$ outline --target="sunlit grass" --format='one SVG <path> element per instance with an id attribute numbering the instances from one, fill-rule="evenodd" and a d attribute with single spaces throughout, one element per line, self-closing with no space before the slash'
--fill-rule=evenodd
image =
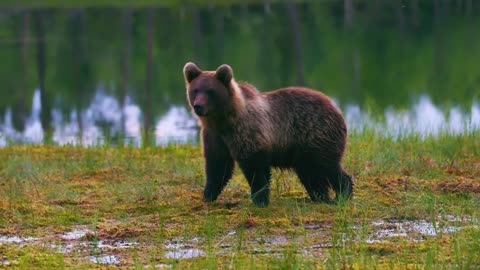
<path id="1" fill-rule="evenodd" d="M 480 132 L 470 132 L 463 135 L 441 134 L 437 137 L 422 138 L 416 134 L 393 139 L 368 131 L 350 133 L 344 168 L 355 177 L 355 191 L 353 200 L 330 205 L 312 203 L 294 174 L 287 171 L 274 171 L 271 204 L 267 209 L 256 208 L 250 201 L 248 185 L 238 170 L 217 202 L 204 204 L 201 197 L 204 182 L 203 161 L 200 148 L 196 146 L 133 147 L 127 146 L 107 147 L 45 146 L 12 145 L 0 149 L 0 237 L 32 237 L 39 239 L 19 244 L 0 241 L 0 267 L 25 268 L 52 268 L 73 267 L 77 269 L 89 269 L 100 263 L 102 256 L 115 255 L 119 262 L 109 266 L 190 268 L 197 269 L 214 268 L 343 269 L 347 268 L 364 269 L 470 269 L 480 267 L 480 149 Z M 95 232 L 94 237 L 72 241 L 86 241 L 88 248 L 63 253 L 51 245 L 63 246 L 71 242 L 60 237 L 73 229 L 84 226 Z M 407 231 L 407 236 L 379 237 L 380 232 L 414 224 L 420 221 L 430 224 L 426 233 Z M 116 240 L 120 239 L 136 243 L 132 248 L 103 250 L 99 241 Z M 193 258 L 171 258 L 166 254 L 174 249 L 181 253 L 190 250 Z M 88 260 L 92 256 L 99 261 Z"/>

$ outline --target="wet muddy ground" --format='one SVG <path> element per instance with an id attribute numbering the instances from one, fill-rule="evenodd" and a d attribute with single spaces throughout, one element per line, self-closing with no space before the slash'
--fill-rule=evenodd
<path id="1" fill-rule="evenodd" d="M 354 268 L 373 269 L 387 269 L 401 262 L 405 267 L 430 268 L 435 264 L 444 269 L 471 269 L 480 266 L 479 189 L 480 169 L 478 135 L 449 138 L 421 140 L 414 137 L 395 141 L 367 134 L 363 137 L 352 137 L 345 164 L 356 178 L 354 200 L 331 205 L 311 203 L 303 187 L 293 172 L 274 171 L 272 186 L 272 204 L 264 210 L 251 205 L 249 185 L 238 170 L 217 202 L 202 204 L 202 192 L 205 178 L 201 151 L 199 147 L 133 148 L 104 149 L 43 146 L 12 147 L 0 149 L 0 161 L 4 169 L 0 171 L 0 268 L 43 269 L 73 268 L 78 269 L 134 267 L 165 268 L 173 267 L 197 269 L 213 268 L 264 269 L 295 263 L 302 269 L 322 267 L 336 269 Z"/>
<path id="2" fill-rule="evenodd" d="M 141 249 L 153 244 L 147 242 L 143 242 L 130 238 L 118 238 L 100 239 L 90 227 L 82 225 L 60 234 L 48 234 L 41 237 L 33 237 L 18 235 L 0 235 L 0 245 L 14 245 L 19 247 L 30 246 L 36 248 L 44 248 L 58 253 L 67 255 L 75 260 L 86 261 L 101 265 L 124 265 L 131 261 L 129 250 L 134 249 Z M 365 226 L 353 225 L 350 229 L 359 233 L 353 233 L 354 241 L 363 241 L 367 244 L 384 243 L 394 242 L 400 239 L 417 242 L 422 241 L 429 237 L 435 237 L 445 234 L 452 234 L 467 228 L 478 228 L 478 221 L 467 217 L 445 216 L 437 218 L 435 222 L 424 220 L 378 220 L 370 223 Z M 331 225 L 313 223 L 303 225 L 305 233 L 294 238 L 286 235 L 273 235 L 262 237 L 253 237 L 249 239 L 247 245 L 250 252 L 256 254 L 267 254 L 275 256 L 282 256 L 283 252 L 287 247 L 296 246 L 298 251 L 307 256 L 317 256 L 323 254 L 323 250 L 330 248 L 337 244 L 333 238 Z M 163 253 L 162 257 L 166 259 L 188 259 L 207 256 L 207 245 L 217 255 L 224 255 L 235 251 L 239 248 L 238 243 L 239 236 L 236 230 L 228 232 L 222 237 L 213 241 L 209 245 L 204 237 L 195 237 L 183 238 L 179 237 L 163 240 Z M 0 266 L 12 266 L 18 263 L 3 256 L 0 260 Z M 169 264 L 162 263 L 154 266 L 158 268 L 170 268 Z M 344 235 L 339 238 L 349 236 Z"/>

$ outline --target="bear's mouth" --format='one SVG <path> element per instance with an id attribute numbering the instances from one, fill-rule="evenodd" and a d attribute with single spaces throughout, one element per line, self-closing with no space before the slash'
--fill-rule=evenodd
<path id="1" fill-rule="evenodd" d="M 196 105 L 195 105 L 193 109 L 194 109 L 195 114 L 198 116 L 203 117 L 207 115 L 207 111 L 204 107 Z"/>

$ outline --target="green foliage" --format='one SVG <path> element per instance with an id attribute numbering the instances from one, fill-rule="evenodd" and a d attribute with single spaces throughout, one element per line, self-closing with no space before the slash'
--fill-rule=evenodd
<path id="1" fill-rule="evenodd" d="M 128 94 L 144 111 L 147 101 L 151 101 L 154 119 L 167 111 L 170 105 L 185 105 L 184 81 L 180 70 L 187 61 L 197 61 L 202 68 L 210 70 L 223 63 L 229 63 L 234 68 L 236 77 L 252 83 L 263 91 L 296 84 L 296 63 L 291 22 L 284 2 L 266 5 L 257 1 L 239 6 L 237 1 L 219 1 L 188 8 L 177 1 L 162 1 L 163 5 L 153 5 L 154 13 L 152 94 L 145 93 L 146 75 L 147 10 L 143 6 L 151 1 L 137 1 L 129 9 L 124 6 L 127 2 L 116 2 L 105 7 L 107 1 L 95 2 L 97 8 L 84 8 L 94 4 L 87 1 L 63 1 L 61 5 L 76 5 L 80 9 L 27 9 L 22 12 L 12 12 L 0 18 L 0 35 L 2 42 L 0 70 L 0 80 L 3 86 L 0 90 L 0 115 L 4 115 L 7 108 L 12 108 L 15 116 L 23 112 L 28 116 L 33 91 L 39 84 L 39 67 L 37 62 L 38 44 L 35 40 L 37 33 L 34 15 L 43 18 L 45 30 L 45 68 L 46 99 L 66 114 L 83 109 L 90 103 L 96 91 L 100 89 L 123 100 Z M 321 90 L 334 97 L 342 104 L 354 103 L 369 107 L 372 103 L 377 111 L 383 111 L 386 107 L 405 108 L 419 95 L 426 94 L 442 107 L 461 105 L 466 111 L 478 97 L 480 71 L 476 66 L 480 53 L 480 37 L 474 34 L 480 16 L 465 16 L 465 10 L 456 9 L 448 13 L 437 13 L 433 2 L 422 2 L 414 11 L 414 7 L 398 10 L 388 2 L 357 1 L 353 25 L 350 29 L 344 25 L 342 1 L 301 2 L 297 3 L 301 41 L 301 58 L 306 85 Z M 58 1 L 26 1 L 33 5 L 57 5 Z M 131 24 L 126 23 L 126 16 L 131 12 Z M 399 18 L 399 12 L 406 18 L 403 24 Z M 26 35 L 26 43 L 22 43 L 22 35 Z M 431 25 L 436 19 L 442 23 Z"/>

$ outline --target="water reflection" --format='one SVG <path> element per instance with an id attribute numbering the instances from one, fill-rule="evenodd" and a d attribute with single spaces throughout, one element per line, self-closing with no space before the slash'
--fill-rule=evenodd
<path id="1" fill-rule="evenodd" d="M 155 132 L 157 144 L 165 144 L 174 142 L 178 143 L 182 143 L 195 142 L 197 135 L 197 121 L 193 118 L 191 113 L 184 107 L 172 106 L 164 116 L 157 122 Z"/>
<path id="2" fill-rule="evenodd" d="M 58 110 L 54 110 L 54 125 L 55 130 L 53 138 L 54 142 L 61 144 L 74 144 L 93 145 L 103 143 L 105 136 L 115 136 L 119 134 L 124 138 L 126 143 L 136 145 L 140 145 L 141 131 L 141 112 L 139 106 L 133 103 L 127 95 L 123 109 L 118 100 L 114 97 L 106 94 L 103 90 L 99 90 L 95 95 L 91 104 L 84 110 L 78 112 L 75 110 L 71 111 L 69 119 L 65 121 L 62 117 L 62 113 Z M 79 112 L 81 115 L 79 122 Z M 79 140 L 80 136 L 83 139 Z"/>
<path id="3" fill-rule="evenodd" d="M 123 109 L 116 97 L 107 94 L 101 89 L 96 92 L 92 101 L 86 109 L 79 112 L 72 110 L 69 115 L 69 119 L 64 119 L 60 110 L 56 108 L 52 110 L 54 131 L 53 138 L 54 143 L 61 145 L 69 144 L 74 145 L 80 144 L 85 146 L 100 145 L 115 136 L 120 137 L 124 143 L 139 147 L 142 141 L 142 112 L 139 106 L 135 104 L 127 96 Z M 433 103 L 428 96 L 422 96 L 407 110 L 395 110 L 391 108 L 386 109 L 382 118 L 364 111 L 357 105 L 341 105 L 350 131 L 361 131 L 365 129 L 370 129 L 386 136 L 397 137 L 414 133 L 423 136 L 436 136 L 443 131 L 453 134 L 459 134 L 480 129 L 480 106 L 477 102 L 472 104 L 470 111 L 464 111 L 456 106 L 449 108 L 446 113 Z M 198 128 L 196 120 L 185 106 L 172 106 L 155 122 L 155 145 L 163 145 L 173 143 L 196 143 L 198 135 Z M 0 124 L 0 146 L 4 146 L 11 142 L 20 143 L 42 143 L 44 136 L 40 118 L 41 109 L 40 92 L 36 90 L 33 97 L 31 114 L 28 118 L 23 132 L 16 131 L 13 126 L 11 113 L 8 109 L 4 119 Z M 81 113 L 81 121 L 77 120 Z"/>
<path id="4" fill-rule="evenodd" d="M 480 105 L 477 103 L 473 103 L 469 111 L 464 111 L 457 106 L 449 108 L 446 113 L 434 104 L 428 96 L 421 96 L 413 104 L 409 110 L 395 110 L 390 107 L 385 110 L 384 115 L 384 120 L 378 120 L 378 117 L 374 117 L 363 111 L 356 105 L 347 105 L 344 111 L 347 124 L 351 130 L 356 130 L 361 131 L 366 128 L 375 130 L 379 133 L 397 138 L 403 135 L 413 134 L 418 134 L 422 137 L 429 136 L 437 136 L 441 133 L 458 134 L 469 132 L 480 129 Z"/>
<path id="5" fill-rule="evenodd" d="M 53 138 L 54 143 L 61 145 L 76 145 L 80 144 L 86 146 L 99 145 L 103 144 L 112 137 L 117 136 L 121 137 L 125 144 L 140 146 L 142 139 L 142 113 L 139 106 L 131 102 L 131 98 L 127 97 L 123 108 L 115 97 L 107 94 L 102 90 L 98 90 L 91 103 L 86 109 L 79 112 L 72 110 L 69 115 L 69 119 L 65 119 L 59 109 L 53 109 L 52 114 L 54 131 Z M 157 122 L 155 126 L 155 144 L 162 145 L 173 143 L 195 143 L 197 135 L 196 121 L 185 107 L 177 106 L 171 106 L 167 112 Z M 16 143 L 43 143 L 44 133 L 39 117 L 41 109 L 40 92 L 36 90 L 33 97 L 32 113 L 26 122 L 24 131 L 20 132 L 14 129 L 10 110 L 8 109 L 4 119 L 0 124 L 0 146 L 6 146 L 9 142 Z M 79 114 L 83 115 L 79 122 Z"/>
<path id="6" fill-rule="evenodd" d="M 396 136 L 405 132 L 416 132 L 435 135 L 444 128 L 455 134 L 478 124 L 478 106 L 471 102 L 479 100 L 480 74 L 478 63 L 480 56 L 480 37 L 477 33 L 480 20 L 480 5 L 472 5 L 470 0 L 442 1 L 273 1 L 254 0 L 247 3 L 183 5 L 177 4 L 101 6 L 90 3 L 80 3 L 74 8 L 65 8 L 52 4 L 45 8 L 17 4 L 0 8 L 0 113 L 0 144 L 5 145 L 11 142 L 39 143 L 43 141 L 67 144 L 93 145 L 103 143 L 140 145 L 144 141 L 150 144 L 181 143 L 195 141 L 197 130 L 185 104 L 184 82 L 180 71 L 186 62 L 193 61 L 205 69 L 214 69 L 225 62 L 232 66 L 238 79 L 250 82 L 263 91 L 291 85 L 301 85 L 319 89 L 336 98 L 348 117 L 351 126 L 359 129 L 370 126 L 382 132 Z M 371 116 L 362 108 L 374 108 L 378 114 Z M 152 137 L 141 139 L 142 130 L 149 130 Z M 412 103 L 411 97 L 420 97 Z M 410 110 L 398 111 L 411 106 Z"/>

